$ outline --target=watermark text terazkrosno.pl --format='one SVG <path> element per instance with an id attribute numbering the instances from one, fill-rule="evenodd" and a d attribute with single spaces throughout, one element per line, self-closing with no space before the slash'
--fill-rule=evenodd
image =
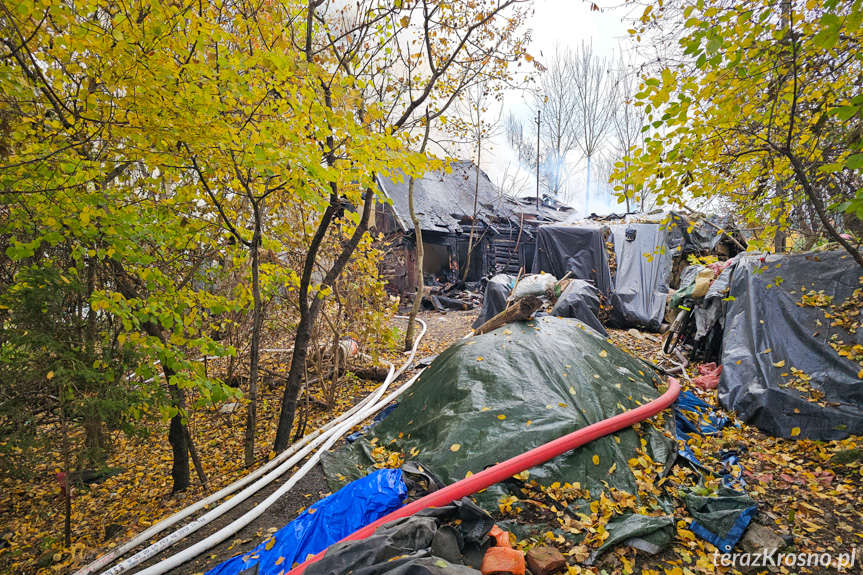
<path id="1" fill-rule="evenodd" d="M 717 549 L 712 557 L 714 565 L 730 567 L 787 567 L 791 568 L 798 567 L 832 567 L 842 569 L 849 569 L 858 564 L 857 547 L 846 553 L 819 553 L 797 552 L 782 552 L 777 549 L 766 549 L 756 552 L 748 552 L 719 554 Z"/>

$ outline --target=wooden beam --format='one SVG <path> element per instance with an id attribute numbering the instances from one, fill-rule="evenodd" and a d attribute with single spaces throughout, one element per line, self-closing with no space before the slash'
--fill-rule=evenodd
<path id="1" fill-rule="evenodd" d="M 541 299 L 535 296 L 528 296 L 519 300 L 502 312 L 492 318 L 482 325 L 475 331 L 475 335 L 484 334 L 510 323 L 526 320 L 537 310 L 541 307 L 542 303 Z"/>

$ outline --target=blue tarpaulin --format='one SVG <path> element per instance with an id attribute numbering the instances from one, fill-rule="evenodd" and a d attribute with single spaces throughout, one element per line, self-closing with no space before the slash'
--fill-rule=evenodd
<path id="1" fill-rule="evenodd" d="M 313 504 L 293 521 L 248 553 L 234 557 L 209 571 L 206 575 L 236 575 L 257 565 L 259 575 L 274 575 L 289 571 L 294 563 L 301 563 L 309 554 L 316 554 L 360 528 L 401 507 L 407 496 L 407 490 L 401 469 L 383 469 L 350 483 L 335 493 Z"/>
<path id="2" fill-rule="evenodd" d="M 727 417 L 717 414 L 711 406 L 696 396 L 692 391 L 686 390 L 680 394 L 675 404 L 677 430 L 680 437 L 682 431 L 687 435 L 692 432 L 709 436 L 718 433 L 729 421 Z M 691 420 L 687 413 L 695 417 L 697 422 Z"/>
<path id="3" fill-rule="evenodd" d="M 367 433 L 369 430 L 382 421 L 398 406 L 398 402 L 387 407 L 374 417 L 371 423 L 365 426 L 360 430 L 349 435 L 345 438 L 347 443 L 352 443 Z"/>
<path id="4" fill-rule="evenodd" d="M 717 434 L 729 422 L 728 418 L 719 414 L 708 404 L 699 398 L 692 391 L 684 390 L 679 396 L 674 405 L 675 412 L 676 434 L 678 440 L 682 441 L 682 445 L 679 449 L 679 455 L 699 468 L 703 466 L 688 445 L 691 433 L 708 436 Z"/>
<path id="5" fill-rule="evenodd" d="M 739 465 L 737 450 L 727 450 L 718 454 L 723 463 L 723 470 L 719 472 L 724 484 L 717 493 L 707 496 L 690 493 L 685 496 L 684 500 L 687 508 L 694 519 L 690 526 L 693 533 L 714 545 L 725 553 L 729 553 L 742 535 L 757 512 L 759 505 L 742 491 L 745 486 L 741 472 L 732 473 L 733 465 Z M 729 419 L 718 413 L 708 404 L 688 390 L 681 393 L 675 405 L 676 436 L 682 443 L 678 453 L 698 470 L 711 471 L 703 466 L 687 444 L 691 434 L 714 435 L 729 423 Z"/>

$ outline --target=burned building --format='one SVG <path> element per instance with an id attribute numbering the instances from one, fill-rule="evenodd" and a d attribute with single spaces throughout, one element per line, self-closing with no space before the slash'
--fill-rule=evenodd
<path id="1" fill-rule="evenodd" d="M 507 196 L 471 161 L 459 161 L 450 164 L 451 172 L 443 170 L 428 173 L 414 182 L 414 206 L 422 232 L 424 248 L 423 272 L 439 283 L 474 282 L 491 273 L 518 273 L 519 269 L 531 270 L 536 240 L 536 230 L 539 225 L 561 222 L 572 214 L 573 209 L 545 197 L 538 208 L 533 198 L 512 198 Z M 416 283 L 415 270 L 416 257 L 414 228 L 409 211 L 407 179 L 378 176 L 378 183 L 382 198 L 391 201 L 377 204 L 375 219 L 376 232 L 383 234 L 382 247 L 385 253 L 381 266 L 381 276 L 387 279 L 392 290 L 402 294 L 409 292 Z M 468 250 L 472 226 L 474 230 L 473 248 L 468 259 Z"/>

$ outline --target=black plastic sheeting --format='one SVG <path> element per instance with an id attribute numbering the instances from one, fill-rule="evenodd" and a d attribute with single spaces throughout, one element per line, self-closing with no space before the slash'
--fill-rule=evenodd
<path id="1" fill-rule="evenodd" d="M 612 292 L 612 282 L 604 239 L 604 229 L 599 227 L 578 227 L 562 225 L 544 225 L 537 229 L 536 247 L 532 273 L 548 272 L 560 280 L 570 271 L 570 278 L 586 280 L 596 286 L 599 291 L 607 296 Z"/>
<path id="2" fill-rule="evenodd" d="M 322 558 L 306 567 L 305 574 L 312 575 L 376 575 L 385 573 L 391 575 L 478 575 L 484 553 L 492 545 L 488 534 L 493 526 L 492 518 L 466 498 L 443 507 L 424 510 L 410 517 L 395 520 L 380 527 L 369 537 L 363 540 L 338 543 L 330 547 Z"/>
<path id="3" fill-rule="evenodd" d="M 797 437 L 821 440 L 833 440 L 863 434 L 863 380 L 857 375 L 862 366 L 839 355 L 830 345 L 832 336 L 846 343 L 863 343 L 863 329 L 852 335 L 842 328 L 831 326 L 832 320 L 824 316 L 832 311 L 829 306 L 798 305 L 806 293 L 823 291 L 836 304 L 843 302 L 859 288 L 863 271 L 845 251 L 834 252 L 741 258 L 732 275 L 725 319 L 722 360 L 723 371 L 718 388 L 720 402 L 723 407 L 735 411 L 741 419 L 776 437 Z M 812 379 L 807 382 L 794 375 L 793 367 Z"/>
<path id="4" fill-rule="evenodd" d="M 659 331 L 665 312 L 669 278 L 672 267 L 672 251 L 668 245 L 669 233 L 659 224 L 623 224 L 611 226 L 613 238 L 617 269 L 614 279 L 614 291 L 609 299 L 612 307 L 610 321 L 613 326 L 622 328 L 641 327 L 653 331 Z M 634 241 L 626 241 L 627 230 L 635 233 Z"/>
<path id="5" fill-rule="evenodd" d="M 571 281 L 558 299 L 549 315 L 556 317 L 577 319 L 595 330 L 604 337 L 608 337 L 608 333 L 598 318 L 601 305 L 597 288 L 586 281 L 577 279 Z"/>
<path id="6" fill-rule="evenodd" d="M 711 214 L 693 223 L 688 216 L 678 212 L 671 211 L 657 216 L 663 223 L 668 235 L 667 243 L 672 250 L 681 252 L 685 254 L 696 253 L 704 250 L 712 251 L 721 240 L 723 236 L 717 229 L 706 222 L 710 222 L 731 234 L 735 229 L 734 223 L 730 217 Z"/>
<path id="7" fill-rule="evenodd" d="M 480 314 L 471 327 L 476 329 L 495 316 L 506 309 L 507 303 L 507 299 L 515 283 L 516 277 L 504 274 L 499 274 L 494 276 L 487 282 L 484 293 L 483 303 Z"/>
<path id="8" fill-rule="evenodd" d="M 606 339 L 576 320 L 545 317 L 508 325 L 484 335 L 459 341 L 439 356 L 406 394 L 397 408 L 366 437 L 323 457 L 323 469 L 332 490 L 373 470 L 372 447 L 374 443 L 413 459 L 435 472 L 447 485 L 492 465 L 539 446 L 568 433 L 649 402 L 660 395 L 654 386 L 660 380 L 647 364 L 620 350 Z M 643 439 L 630 427 L 612 436 L 604 437 L 530 470 L 530 477 L 543 485 L 577 481 L 595 494 L 609 486 L 637 494 L 636 482 L 628 464 Z M 672 463 L 677 449 L 669 428 L 663 434 L 651 425 L 642 425 L 642 432 L 648 454 L 656 461 Z M 503 490 L 497 485 L 485 493 L 494 509 Z M 594 455 L 599 456 L 599 465 L 593 462 Z"/>
<path id="9" fill-rule="evenodd" d="M 655 223 L 614 224 L 607 226 L 546 225 L 538 227 L 533 272 L 545 271 L 561 278 L 568 272 L 575 278 L 591 282 L 608 299 L 611 310 L 609 325 L 619 328 L 637 327 L 655 331 L 659 330 L 664 316 L 673 258 L 715 249 L 723 236 L 708 221 L 732 234 L 735 226 L 729 218 L 712 214 L 694 223 L 677 211 L 656 214 L 641 214 L 637 218 Z M 612 279 L 604 234 L 612 234 L 616 263 L 616 273 Z M 636 234 L 633 241 L 626 241 L 627 232 Z"/>

